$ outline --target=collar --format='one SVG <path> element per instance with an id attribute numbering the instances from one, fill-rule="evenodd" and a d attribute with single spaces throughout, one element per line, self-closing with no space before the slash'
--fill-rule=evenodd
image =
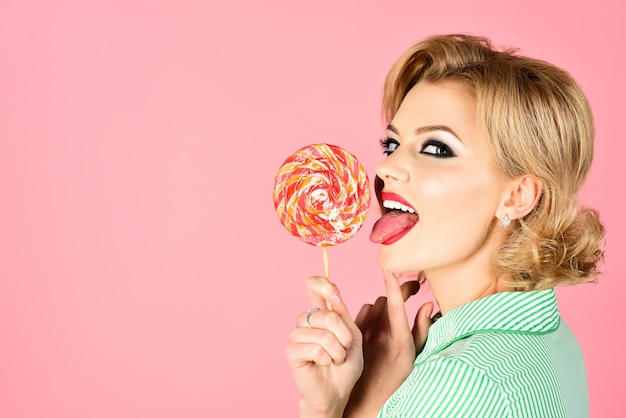
<path id="1" fill-rule="evenodd" d="M 421 363 L 431 355 L 444 349 L 456 341 L 474 334 L 486 332 L 497 332 L 531 334 L 544 334 L 552 332 L 558 328 L 560 321 L 560 317 L 554 289 L 544 290 L 508 292 L 500 292 L 463 305 L 445 314 L 432 325 L 428 333 L 428 337 L 423 350 L 415 360 L 415 364 Z"/>

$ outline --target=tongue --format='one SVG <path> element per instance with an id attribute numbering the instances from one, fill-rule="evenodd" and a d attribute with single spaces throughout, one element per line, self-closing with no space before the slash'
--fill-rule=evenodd
<path id="1" fill-rule="evenodd" d="M 377 243 L 383 243 L 388 241 L 393 237 L 410 229 L 418 222 L 419 218 L 418 214 L 399 211 L 390 211 L 381 217 L 374 225 L 370 237 L 370 241 Z"/>

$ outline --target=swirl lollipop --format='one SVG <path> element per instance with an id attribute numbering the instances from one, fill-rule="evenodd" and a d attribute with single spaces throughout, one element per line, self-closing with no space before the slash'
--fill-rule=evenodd
<path id="1" fill-rule="evenodd" d="M 326 144 L 312 144 L 302 148 L 287 158 L 276 175 L 273 196 L 275 208 L 280 221 L 291 234 L 312 245 L 322 246 L 323 250 L 326 277 L 329 278 L 326 248 L 343 242 L 354 236 L 363 224 L 368 211 L 370 200 L 369 182 L 366 171 L 354 156 L 344 149 L 337 146 Z"/>

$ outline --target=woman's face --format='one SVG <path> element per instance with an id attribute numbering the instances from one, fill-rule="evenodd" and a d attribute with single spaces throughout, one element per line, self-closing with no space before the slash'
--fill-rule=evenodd
<path id="1" fill-rule="evenodd" d="M 447 81 L 438 83 L 420 82 L 410 90 L 389 126 L 383 146 L 388 156 L 377 168 L 377 175 L 384 181 L 383 196 L 384 206 L 402 208 L 390 211 L 375 226 L 369 239 L 380 244 L 379 263 L 383 269 L 398 273 L 423 271 L 427 273 L 436 271 L 451 272 L 455 269 L 472 266 L 484 274 L 488 268 L 488 256 L 493 250 L 494 243 L 492 230 L 498 205 L 504 193 L 504 181 L 496 173 L 486 141 L 477 131 L 475 100 L 467 88 L 456 82 Z"/>

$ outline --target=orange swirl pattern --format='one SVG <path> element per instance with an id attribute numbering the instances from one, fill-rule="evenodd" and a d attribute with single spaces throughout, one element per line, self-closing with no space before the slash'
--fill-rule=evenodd
<path id="1" fill-rule="evenodd" d="M 362 225 L 367 215 L 371 195 L 366 171 L 354 156 L 344 149 L 337 146 L 326 144 L 313 144 L 304 147 L 287 158 L 276 176 L 273 195 L 274 203 L 279 220 L 291 234 L 312 245 L 331 246 L 345 241 L 355 235 Z"/>

